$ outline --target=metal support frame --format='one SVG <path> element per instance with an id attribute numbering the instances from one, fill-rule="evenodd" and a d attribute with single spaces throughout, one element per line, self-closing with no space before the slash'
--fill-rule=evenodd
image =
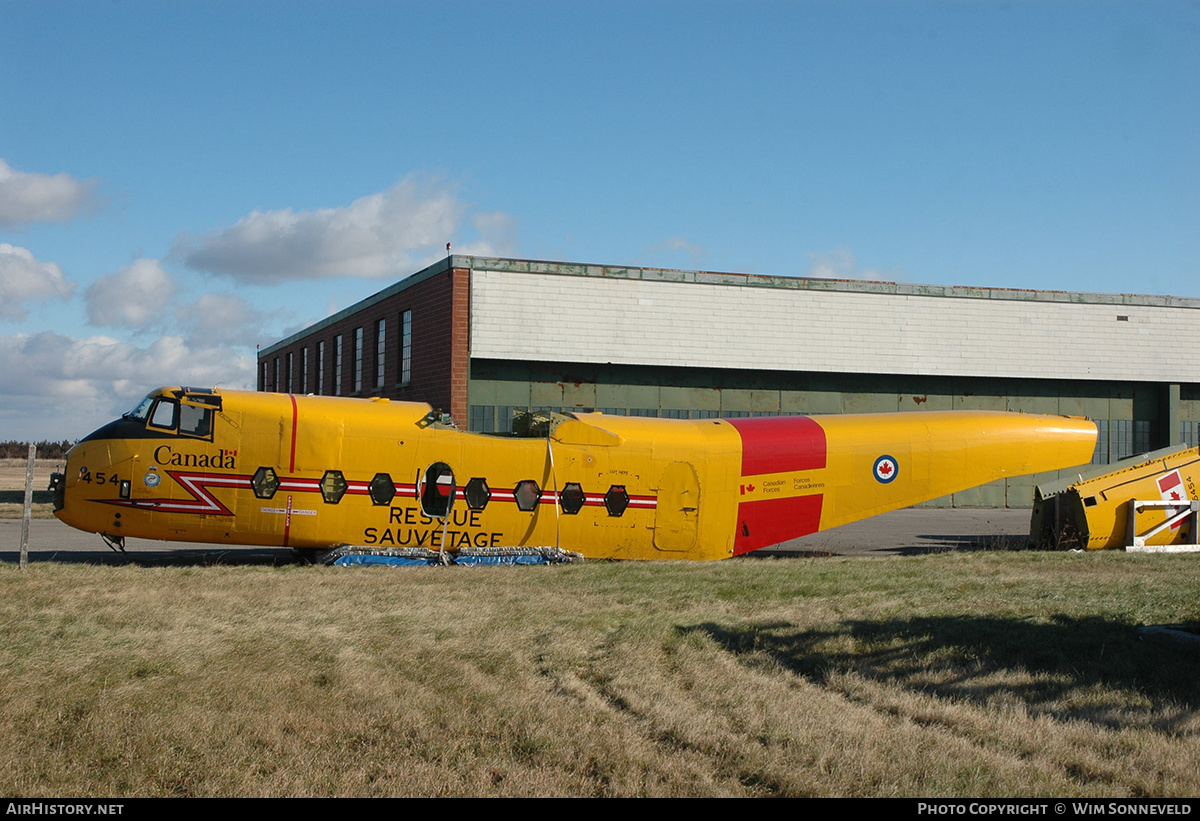
<path id="1" fill-rule="evenodd" d="M 1200 501 L 1193 500 L 1178 502 L 1155 500 L 1142 501 L 1134 499 L 1128 502 L 1126 548 L 1127 552 L 1200 552 Z M 1137 520 L 1139 512 L 1155 508 L 1169 508 L 1174 510 L 1165 521 L 1147 532 L 1139 535 L 1137 531 Z M 1165 529 L 1186 521 L 1187 531 L 1186 541 L 1178 544 L 1146 546 L 1146 541 Z"/>

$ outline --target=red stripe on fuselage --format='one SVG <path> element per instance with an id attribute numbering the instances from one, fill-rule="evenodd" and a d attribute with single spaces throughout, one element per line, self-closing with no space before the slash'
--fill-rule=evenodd
<path id="1" fill-rule="evenodd" d="M 808 417 L 758 417 L 725 419 L 739 432 L 742 442 L 742 475 L 746 476 L 823 468 L 826 464 L 826 442 L 825 433 L 818 423 Z"/>
<path id="2" fill-rule="evenodd" d="M 289 394 L 292 408 L 292 420 L 291 443 L 289 472 L 294 474 L 295 468 L 295 460 L 297 436 L 298 409 L 295 395 Z"/>

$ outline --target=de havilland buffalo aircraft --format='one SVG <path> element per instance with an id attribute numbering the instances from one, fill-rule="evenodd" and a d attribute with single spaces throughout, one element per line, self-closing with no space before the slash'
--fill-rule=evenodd
<path id="1" fill-rule="evenodd" d="M 98 533 L 122 549 L 125 537 L 293 548 L 315 552 L 350 546 L 378 550 L 426 549 L 446 553 L 492 548 L 554 547 L 593 558 L 720 560 L 1003 478 L 1067 468 L 1090 460 L 1098 431 L 1093 423 L 1078 418 L 981 411 L 956 411 L 680 420 L 579 413 L 553 414 L 541 439 L 459 432 L 423 403 L 166 386 L 149 393 L 135 409 L 86 437 L 69 451 L 64 472 L 54 480 L 56 517 L 77 528 Z"/>

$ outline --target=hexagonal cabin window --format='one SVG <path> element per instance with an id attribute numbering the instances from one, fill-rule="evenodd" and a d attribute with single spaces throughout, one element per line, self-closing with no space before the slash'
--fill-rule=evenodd
<path id="1" fill-rule="evenodd" d="M 473 477 L 467 484 L 465 488 L 465 498 L 468 508 L 475 510 L 484 510 L 490 500 L 491 492 L 485 478 L 479 477 Z"/>
<path id="2" fill-rule="evenodd" d="M 257 497 L 263 499 L 271 499 L 279 487 L 279 481 L 276 472 L 271 467 L 259 467 L 256 471 L 252 479 L 252 486 Z"/>
<path id="3" fill-rule="evenodd" d="M 542 492 L 535 480 L 523 480 L 517 484 L 514 490 L 514 497 L 520 511 L 529 512 L 535 510 Z"/>
<path id="4" fill-rule="evenodd" d="M 629 502 L 629 496 L 624 486 L 619 486 L 615 485 L 610 487 L 605 496 L 605 505 L 610 516 L 621 517 L 628 506 Z"/>
<path id="5" fill-rule="evenodd" d="M 337 504 L 345 494 L 348 486 L 341 470 L 327 470 L 323 476 L 320 485 L 322 496 L 325 502 L 331 504 Z"/>
<path id="6" fill-rule="evenodd" d="M 569 482 L 564 487 L 559 496 L 560 505 L 564 513 L 570 515 L 575 515 L 580 511 L 584 504 L 586 499 L 584 491 L 579 483 Z"/>
<path id="7" fill-rule="evenodd" d="M 377 473 L 372 480 L 369 486 L 369 491 L 370 497 L 374 505 L 388 505 L 396 495 L 395 485 L 389 474 L 385 473 Z"/>

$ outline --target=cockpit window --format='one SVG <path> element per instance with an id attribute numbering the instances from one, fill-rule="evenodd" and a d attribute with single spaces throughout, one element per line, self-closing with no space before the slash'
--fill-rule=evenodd
<path id="1" fill-rule="evenodd" d="M 208 437 L 212 431 L 212 423 L 213 409 L 185 403 L 180 406 L 180 433 L 200 437 Z"/>
<path id="2" fill-rule="evenodd" d="M 154 401 L 153 397 L 147 396 L 141 400 L 135 408 L 123 415 L 127 418 L 131 418 L 143 421 L 147 419 Z"/>
<path id="3" fill-rule="evenodd" d="M 175 428 L 178 403 L 174 400 L 160 398 L 155 405 L 150 417 L 148 424 L 153 427 L 171 429 Z"/>
<path id="4" fill-rule="evenodd" d="M 213 391 L 199 389 L 185 388 L 172 391 L 158 391 L 142 399 L 134 409 L 124 414 L 122 418 L 137 420 L 145 424 L 147 428 L 163 432 L 175 432 L 182 435 L 212 440 L 215 418 L 222 411 L 222 397 Z"/>

